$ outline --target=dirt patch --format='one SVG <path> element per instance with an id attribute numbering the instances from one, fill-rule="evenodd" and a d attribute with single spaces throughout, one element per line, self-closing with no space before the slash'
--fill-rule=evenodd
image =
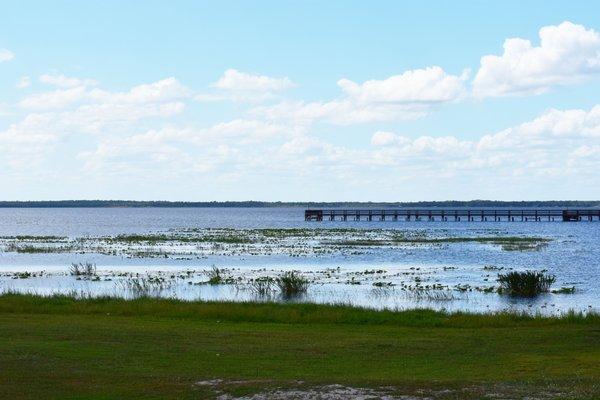
<path id="1" fill-rule="evenodd" d="M 340 385 L 328 385 L 303 389 L 278 389 L 246 396 L 236 397 L 228 394 L 224 394 L 217 397 L 218 400 L 344 400 L 348 399 L 359 400 L 426 400 L 430 397 L 421 397 L 391 394 L 384 390 L 360 388 L 351 387 Z"/>
<path id="2" fill-rule="evenodd" d="M 507 384 L 498 384 L 484 387 L 478 386 L 470 386 L 461 388 L 447 389 L 440 388 L 416 389 L 409 390 L 409 394 L 397 387 L 389 386 L 384 386 L 376 388 L 360 388 L 335 384 L 319 386 L 305 386 L 304 381 L 296 381 L 292 384 L 297 387 L 267 389 L 255 394 L 235 395 L 228 393 L 231 389 L 245 386 L 249 384 L 268 383 L 269 381 L 246 380 L 230 381 L 216 379 L 196 382 L 195 385 L 211 388 L 217 400 L 368 400 L 438 400 L 475 399 L 508 400 L 518 399 L 537 400 L 572 399 L 577 398 L 575 394 L 562 391 L 557 388 L 548 387 L 544 389 L 531 387 L 519 383 Z"/>

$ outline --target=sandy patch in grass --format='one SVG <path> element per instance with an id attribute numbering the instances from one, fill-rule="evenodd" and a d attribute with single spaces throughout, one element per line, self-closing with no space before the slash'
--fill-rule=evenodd
<path id="1" fill-rule="evenodd" d="M 389 394 L 382 390 L 359 388 L 337 385 L 322 386 L 304 389 L 279 389 L 247 396 L 236 397 L 226 394 L 217 397 L 218 400 L 344 400 L 348 399 L 359 400 L 425 400 L 430 398 L 424 397 L 420 397 Z"/>

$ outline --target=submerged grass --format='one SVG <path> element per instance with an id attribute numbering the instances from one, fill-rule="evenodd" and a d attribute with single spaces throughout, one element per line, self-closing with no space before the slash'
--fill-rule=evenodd
<path id="1" fill-rule="evenodd" d="M 67 252 L 71 249 L 63 247 L 40 246 L 36 246 L 27 244 L 19 244 L 11 243 L 5 247 L 7 252 L 26 253 L 32 254 L 37 253 L 52 253 Z"/>
<path id="2" fill-rule="evenodd" d="M 560 287 L 562 288 L 555 290 L 550 291 L 555 294 L 572 294 L 576 292 L 575 286 L 572 286 L 568 287 Z"/>
<path id="3" fill-rule="evenodd" d="M 119 243 L 128 243 L 132 244 L 139 243 L 145 243 L 152 244 L 168 242 L 193 243 L 200 243 L 207 242 L 233 244 L 242 244 L 251 243 L 250 239 L 239 234 L 233 235 L 220 235 L 196 236 L 178 235 L 156 234 L 133 234 L 131 235 L 120 235 L 113 238 L 108 238 L 109 241 Z"/>
<path id="4" fill-rule="evenodd" d="M 53 235 L 46 236 L 42 235 L 38 236 L 32 235 L 19 235 L 15 236 L 0 236 L 0 239 L 18 240 L 29 241 L 50 241 L 63 240 L 67 238 L 63 236 L 51 236 Z"/>
<path id="5" fill-rule="evenodd" d="M 433 238 L 418 237 L 416 238 L 398 238 L 394 240 L 398 242 L 433 243 L 450 243 L 473 242 L 483 243 L 502 244 L 529 243 L 537 243 L 550 241 L 550 239 L 539 237 L 526 237 L 504 236 L 485 236 L 480 237 L 455 237 Z"/>
<path id="6" fill-rule="evenodd" d="M 144 278 L 134 277 L 120 282 L 123 288 L 133 298 L 154 298 L 159 297 L 165 294 L 165 291 L 169 290 L 172 286 L 172 282 L 168 281 L 161 277 L 152 277 Z"/>
<path id="7" fill-rule="evenodd" d="M 503 236 L 467 237 L 427 237 L 418 236 L 414 237 L 396 237 L 389 239 L 360 239 L 332 241 L 327 242 L 327 244 L 345 246 L 388 246 L 396 244 L 432 244 L 455 243 L 476 243 L 500 245 L 507 251 L 514 250 L 527 250 L 536 246 L 541 246 L 546 245 L 551 239 L 539 237 L 525 237 Z"/>

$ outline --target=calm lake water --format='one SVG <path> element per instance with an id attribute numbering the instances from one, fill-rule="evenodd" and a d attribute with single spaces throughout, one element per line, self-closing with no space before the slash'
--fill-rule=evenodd
<path id="1" fill-rule="evenodd" d="M 150 257 L 109 254 L 105 251 L 18 252 L 5 245 L 0 250 L 0 289 L 42 293 L 79 291 L 95 295 L 105 294 L 122 295 L 124 286 L 117 275 L 129 272 L 141 274 L 172 276 L 188 270 L 189 279 L 180 278 L 161 294 L 188 299 L 253 300 L 257 294 L 238 285 L 199 285 L 205 272 L 213 266 L 223 269 L 237 279 L 266 275 L 275 276 L 283 271 L 295 269 L 315 279 L 306 296 L 298 301 L 345 303 L 378 308 L 386 307 L 397 308 L 429 307 L 439 309 L 484 311 L 519 310 L 547 313 L 559 313 L 571 309 L 581 311 L 600 310 L 600 225 L 599 221 L 574 223 L 552 222 L 357 221 L 305 222 L 302 208 L 138 208 L 0 209 L 0 237 L 9 238 L 20 236 L 63 236 L 71 239 L 109 237 L 125 234 L 145 234 L 223 228 L 242 230 L 273 228 L 281 229 L 298 228 L 320 229 L 349 228 L 368 231 L 381 230 L 428 237 L 485 237 L 498 236 L 539 237 L 549 239 L 547 245 L 525 250 L 508 250 L 495 244 L 464 242 L 429 245 L 362 248 L 357 251 L 333 251 L 320 254 L 291 254 L 277 251 L 275 243 L 265 252 L 231 251 L 215 245 L 217 250 L 192 257 Z M 546 270 L 557 277 L 553 289 L 575 286 L 575 294 L 546 294 L 532 300 L 520 300 L 472 289 L 496 285 L 497 274 L 510 270 Z M 91 262 L 97 265 L 101 281 L 78 280 L 67 272 L 74 262 Z M 400 288 L 413 282 L 423 282 L 427 285 L 444 285 L 443 295 L 415 293 Z M 41 276 L 16 279 L 15 273 L 45 271 Z M 386 273 L 363 273 L 375 270 Z M 390 282 L 383 288 L 377 284 Z"/>

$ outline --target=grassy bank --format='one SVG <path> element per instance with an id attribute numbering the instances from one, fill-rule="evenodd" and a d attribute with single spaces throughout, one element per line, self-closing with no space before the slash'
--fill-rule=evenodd
<path id="1" fill-rule="evenodd" d="M 0 297 L 0 398 L 97 398 L 210 398 L 225 393 L 235 395 L 268 391 L 276 386 L 305 388 L 335 383 L 357 387 L 394 386 L 387 389 L 399 394 L 420 395 L 436 398 L 479 398 L 488 393 L 514 398 L 529 393 L 545 393 L 552 398 L 599 398 L 600 371 L 600 316 L 571 314 L 558 319 L 509 314 L 488 315 L 452 314 L 431 311 L 381 312 L 347 307 L 298 304 L 192 303 L 169 300 L 143 299 L 138 300 L 49 298 L 8 294 Z"/>

